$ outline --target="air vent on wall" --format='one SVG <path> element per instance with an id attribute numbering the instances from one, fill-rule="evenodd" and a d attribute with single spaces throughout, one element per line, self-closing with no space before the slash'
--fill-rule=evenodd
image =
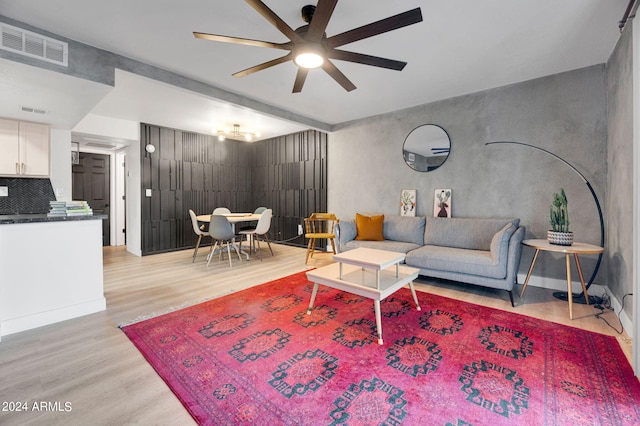
<path id="1" fill-rule="evenodd" d="M 68 66 L 68 44 L 64 42 L 13 26 L 0 22 L 1 38 L 0 49 L 20 54 L 64 66 Z"/>

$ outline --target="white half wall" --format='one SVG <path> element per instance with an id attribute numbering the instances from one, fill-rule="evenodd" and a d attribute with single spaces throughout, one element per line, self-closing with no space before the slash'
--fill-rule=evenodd
<path id="1" fill-rule="evenodd" d="M 103 287 L 102 230 L 101 219 L 91 219 L 30 223 L 0 224 L 0 336 L 11 334 L 104 310 L 106 306 Z M 36 241 L 36 256 L 27 254 L 33 252 Z"/>

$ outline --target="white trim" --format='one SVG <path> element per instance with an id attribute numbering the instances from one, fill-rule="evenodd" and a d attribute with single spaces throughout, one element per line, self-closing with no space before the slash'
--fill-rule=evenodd
<path id="1" fill-rule="evenodd" d="M 640 304 L 640 286 L 638 270 L 640 266 L 640 201 L 638 181 L 640 177 L 640 116 L 640 29 L 634 21 L 632 28 L 632 51 L 633 63 L 632 67 L 633 93 L 633 180 L 632 178 L 633 186 L 633 244 L 632 267 L 633 308 L 633 328 L 631 333 L 632 339 L 632 366 L 637 377 L 640 372 L 640 320 L 637 308 Z"/>
<path id="2" fill-rule="evenodd" d="M 125 215 L 126 208 L 125 193 L 125 169 L 124 164 L 127 160 L 125 150 L 116 151 L 115 157 L 114 186 L 114 194 L 115 198 L 113 204 L 112 214 L 115 238 L 111 241 L 113 245 L 119 246 L 126 245 L 126 241 L 125 234 L 122 230 L 126 228 Z"/>
<path id="3" fill-rule="evenodd" d="M 634 329 L 632 319 L 628 316 L 626 312 L 620 312 L 622 307 L 621 302 L 610 293 L 607 288 L 594 283 L 590 287 L 588 291 L 590 296 L 602 297 L 603 294 L 607 293 L 611 302 L 611 306 L 616 314 L 620 319 L 622 325 L 629 336 L 633 334 Z M 549 278 L 532 275 L 527 287 L 532 286 L 557 291 L 567 292 L 567 283 L 566 279 Z M 580 281 L 572 281 L 572 285 L 573 293 L 582 293 Z M 526 274 L 518 274 L 518 284 L 523 285 L 526 278 Z M 524 297 L 524 303 L 526 303 L 526 291 Z M 613 324 L 619 330 L 619 324 Z M 594 309 L 594 315 L 599 312 Z M 515 287 L 518 291 L 522 287 Z M 628 306 L 629 300 L 626 303 Z"/>
<path id="4" fill-rule="evenodd" d="M 103 297 L 92 301 L 86 302 L 76 305 L 63 307 L 48 311 L 35 313 L 24 317 L 3 320 L 0 324 L 1 335 L 4 336 L 59 322 L 106 310 L 106 299 Z"/>
<path id="5" fill-rule="evenodd" d="M 528 288 L 530 286 L 559 291 L 567 291 L 567 280 L 565 279 L 541 277 L 541 276 L 532 275 L 528 284 Z M 606 292 L 608 293 L 604 287 L 597 284 L 592 284 L 589 289 L 589 294 L 592 296 L 596 296 L 601 297 Z M 582 291 L 580 281 L 572 281 L 572 285 L 573 293 L 581 293 Z M 519 273 L 517 278 L 518 284 L 523 285 L 527 274 Z"/>

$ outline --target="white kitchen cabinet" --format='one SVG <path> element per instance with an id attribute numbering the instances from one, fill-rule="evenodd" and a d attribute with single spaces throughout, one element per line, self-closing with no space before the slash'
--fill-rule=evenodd
<path id="1" fill-rule="evenodd" d="M 48 177 L 50 172 L 50 161 L 49 126 L 45 124 L 26 122 L 4 119 L 0 119 L 0 175 L 5 176 L 36 177 Z"/>
<path id="2" fill-rule="evenodd" d="M 19 121 L 0 119 L 0 175 L 16 175 L 19 169 Z"/>

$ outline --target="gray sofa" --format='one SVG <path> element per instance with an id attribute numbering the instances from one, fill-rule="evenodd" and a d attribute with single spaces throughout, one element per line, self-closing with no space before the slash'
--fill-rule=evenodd
<path id="1" fill-rule="evenodd" d="M 420 275 L 451 280 L 493 288 L 507 290 L 512 306 L 514 305 L 512 291 L 516 283 L 522 248 L 521 243 L 525 234 L 525 227 L 519 225 L 519 219 L 419 217 L 389 216 L 385 215 L 383 226 L 383 241 L 366 241 L 356 240 L 357 230 L 355 221 L 341 221 L 336 227 L 336 251 L 342 252 L 361 247 L 401 252 L 406 254 L 405 263 L 420 270 Z"/>

